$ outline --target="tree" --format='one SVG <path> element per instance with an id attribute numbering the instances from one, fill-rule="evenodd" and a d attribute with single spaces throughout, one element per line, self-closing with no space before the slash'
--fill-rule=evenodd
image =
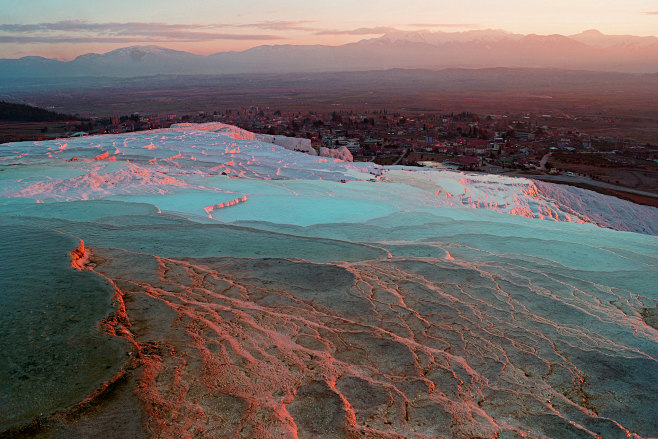
<path id="1" fill-rule="evenodd" d="M 41 121 L 70 120 L 75 120 L 74 116 L 54 112 L 24 104 L 18 104 L 0 101 L 0 120 L 19 121 L 32 121 L 36 122 Z"/>

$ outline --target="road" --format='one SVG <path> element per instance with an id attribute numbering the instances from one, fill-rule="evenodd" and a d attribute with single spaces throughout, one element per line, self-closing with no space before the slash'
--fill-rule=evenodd
<path id="1" fill-rule="evenodd" d="M 404 149 L 401 155 L 393 165 L 398 165 L 407 154 L 408 153 L 408 149 Z"/>

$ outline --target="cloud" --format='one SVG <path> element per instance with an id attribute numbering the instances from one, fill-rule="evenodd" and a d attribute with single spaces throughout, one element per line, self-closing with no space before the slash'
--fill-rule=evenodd
<path id="1" fill-rule="evenodd" d="M 48 42 L 55 43 L 68 42 L 72 43 L 83 42 L 113 42 L 117 43 L 136 42 L 196 42 L 218 40 L 273 40 L 284 39 L 284 37 L 268 34 L 250 34 L 217 32 L 213 30 L 230 26 L 225 24 L 175 24 L 138 22 L 116 23 L 93 23 L 77 20 L 47 23 L 27 24 L 0 24 L 0 42 Z"/>
<path id="2" fill-rule="evenodd" d="M 480 27 L 479 25 L 470 23 L 417 23 L 413 24 L 408 24 L 409 27 L 424 28 L 475 28 Z"/>
<path id="3" fill-rule="evenodd" d="M 104 23 L 92 23 L 81 20 L 68 20 L 48 23 L 24 24 L 0 24 L 0 31 L 19 33 L 26 33 L 58 31 L 81 32 L 92 32 L 108 34 L 141 34 L 154 31 L 196 29 L 223 27 L 223 25 L 176 24 L 157 23 L 149 22 L 134 22 L 118 23 L 114 22 Z"/>
<path id="4" fill-rule="evenodd" d="M 14 36 L 0 35 L 0 43 L 19 43 L 23 44 L 36 43 L 87 43 L 91 42 L 100 43 L 131 43 L 136 41 L 135 38 L 107 37 L 85 37 L 63 36 L 52 36 L 48 37 L 38 36 L 24 36 L 20 35 Z M 139 42 L 159 42 L 162 40 L 154 39 L 140 39 Z"/>
<path id="5" fill-rule="evenodd" d="M 237 26 L 240 27 L 249 27 L 270 30 L 274 30 L 283 31 L 288 30 L 311 31 L 316 30 L 315 28 L 307 26 L 309 24 L 314 23 L 314 21 L 308 20 L 303 20 L 301 21 L 265 21 L 256 23 L 244 24 Z"/>
<path id="6" fill-rule="evenodd" d="M 658 15 L 658 11 L 648 11 L 643 13 L 646 15 Z"/>
<path id="7" fill-rule="evenodd" d="M 391 27 L 381 26 L 376 27 L 366 28 L 361 28 L 349 30 L 345 30 L 329 29 L 321 30 L 314 33 L 317 35 L 374 35 L 401 32 L 401 31 L 395 28 Z"/>
<path id="8" fill-rule="evenodd" d="M 0 43 L 73 43 L 133 43 L 138 42 L 143 43 L 148 42 L 152 43 L 175 42 L 198 42 L 220 40 L 277 40 L 284 39 L 283 37 L 264 35 L 230 34 L 207 34 L 197 37 L 183 36 L 179 38 L 171 37 L 100 37 L 56 35 L 52 36 L 33 36 L 11 35 L 0 35 Z"/>

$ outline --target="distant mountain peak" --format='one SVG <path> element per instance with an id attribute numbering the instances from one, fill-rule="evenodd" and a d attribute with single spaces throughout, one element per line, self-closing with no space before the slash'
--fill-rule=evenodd
<path id="1" fill-rule="evenodd" d="M 528 34 L 521 39 L 525 40 L 529 40 L 549 42 L 569 42 L 576 43 L 576 41 L 566 36 L 559 34 L 542 35 L 534 34 Z"/>
<path id="2" fill-rule="evenodd" d="M 646 37 L 630 35 L 611 35 L 605 34 L 595 29 L 590 29 L 578 34 L 570 35 L 569 38 L 592 46 L 608 47 L 611 46 L 633 46 L 640 47 L 649 46 L 654 44 L 658 44 L 658 38 L 654 36 L 644 36 Z"/>
<path id="3" fill-rule="evenodd" d="M 134 45 L 113 50 L 105 53 L 104 55 L 131 55 L 136 53 L 151 54 L 158 54 L 181 53 L 186 53 L 156 45 Z"/>
<path id="4" fill-rule="evenodd" d="M 187 52 L 179 51 L 155 45 L 135 45 L 120 48 L 100 54 L 96 53 L 89 53 L 78 56 L 75 60 L 86 61 L 102 59 L 107 60 L 114 59 L 129 58 L 135 61 L 138 61 L 148 55 L 173 55 L 188 54 Z"/>

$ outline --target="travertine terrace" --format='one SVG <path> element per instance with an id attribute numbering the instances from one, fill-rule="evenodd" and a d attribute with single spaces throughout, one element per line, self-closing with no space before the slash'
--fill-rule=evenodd
<path id="1" fill-rule="evenodd" d="M 3 293 L 13 330 L 0 333 L 5 359 L 0 366 L 0 429 L 54 438 L 108 430 L 118 437 L 250 437 L 587 438 L 654 437 L 658 432 L 658 333 L 656 329 L 658 270 L 658 210 L 579 189 L 505 177 L 347 162 L 302 152 L 299 141 L 267 139 L 219 123 L 131 134 L 0 145 L 0 221 L 11 284 Z M 30 358 L 21 337 L 31 333 L 39 342 Z M 44 399 L 39 392 L 57 392 L 59 387 L 73 389 L 65 398 Z M 59 382 L 49 382 L 47 372 L 60 369 Z"/>

